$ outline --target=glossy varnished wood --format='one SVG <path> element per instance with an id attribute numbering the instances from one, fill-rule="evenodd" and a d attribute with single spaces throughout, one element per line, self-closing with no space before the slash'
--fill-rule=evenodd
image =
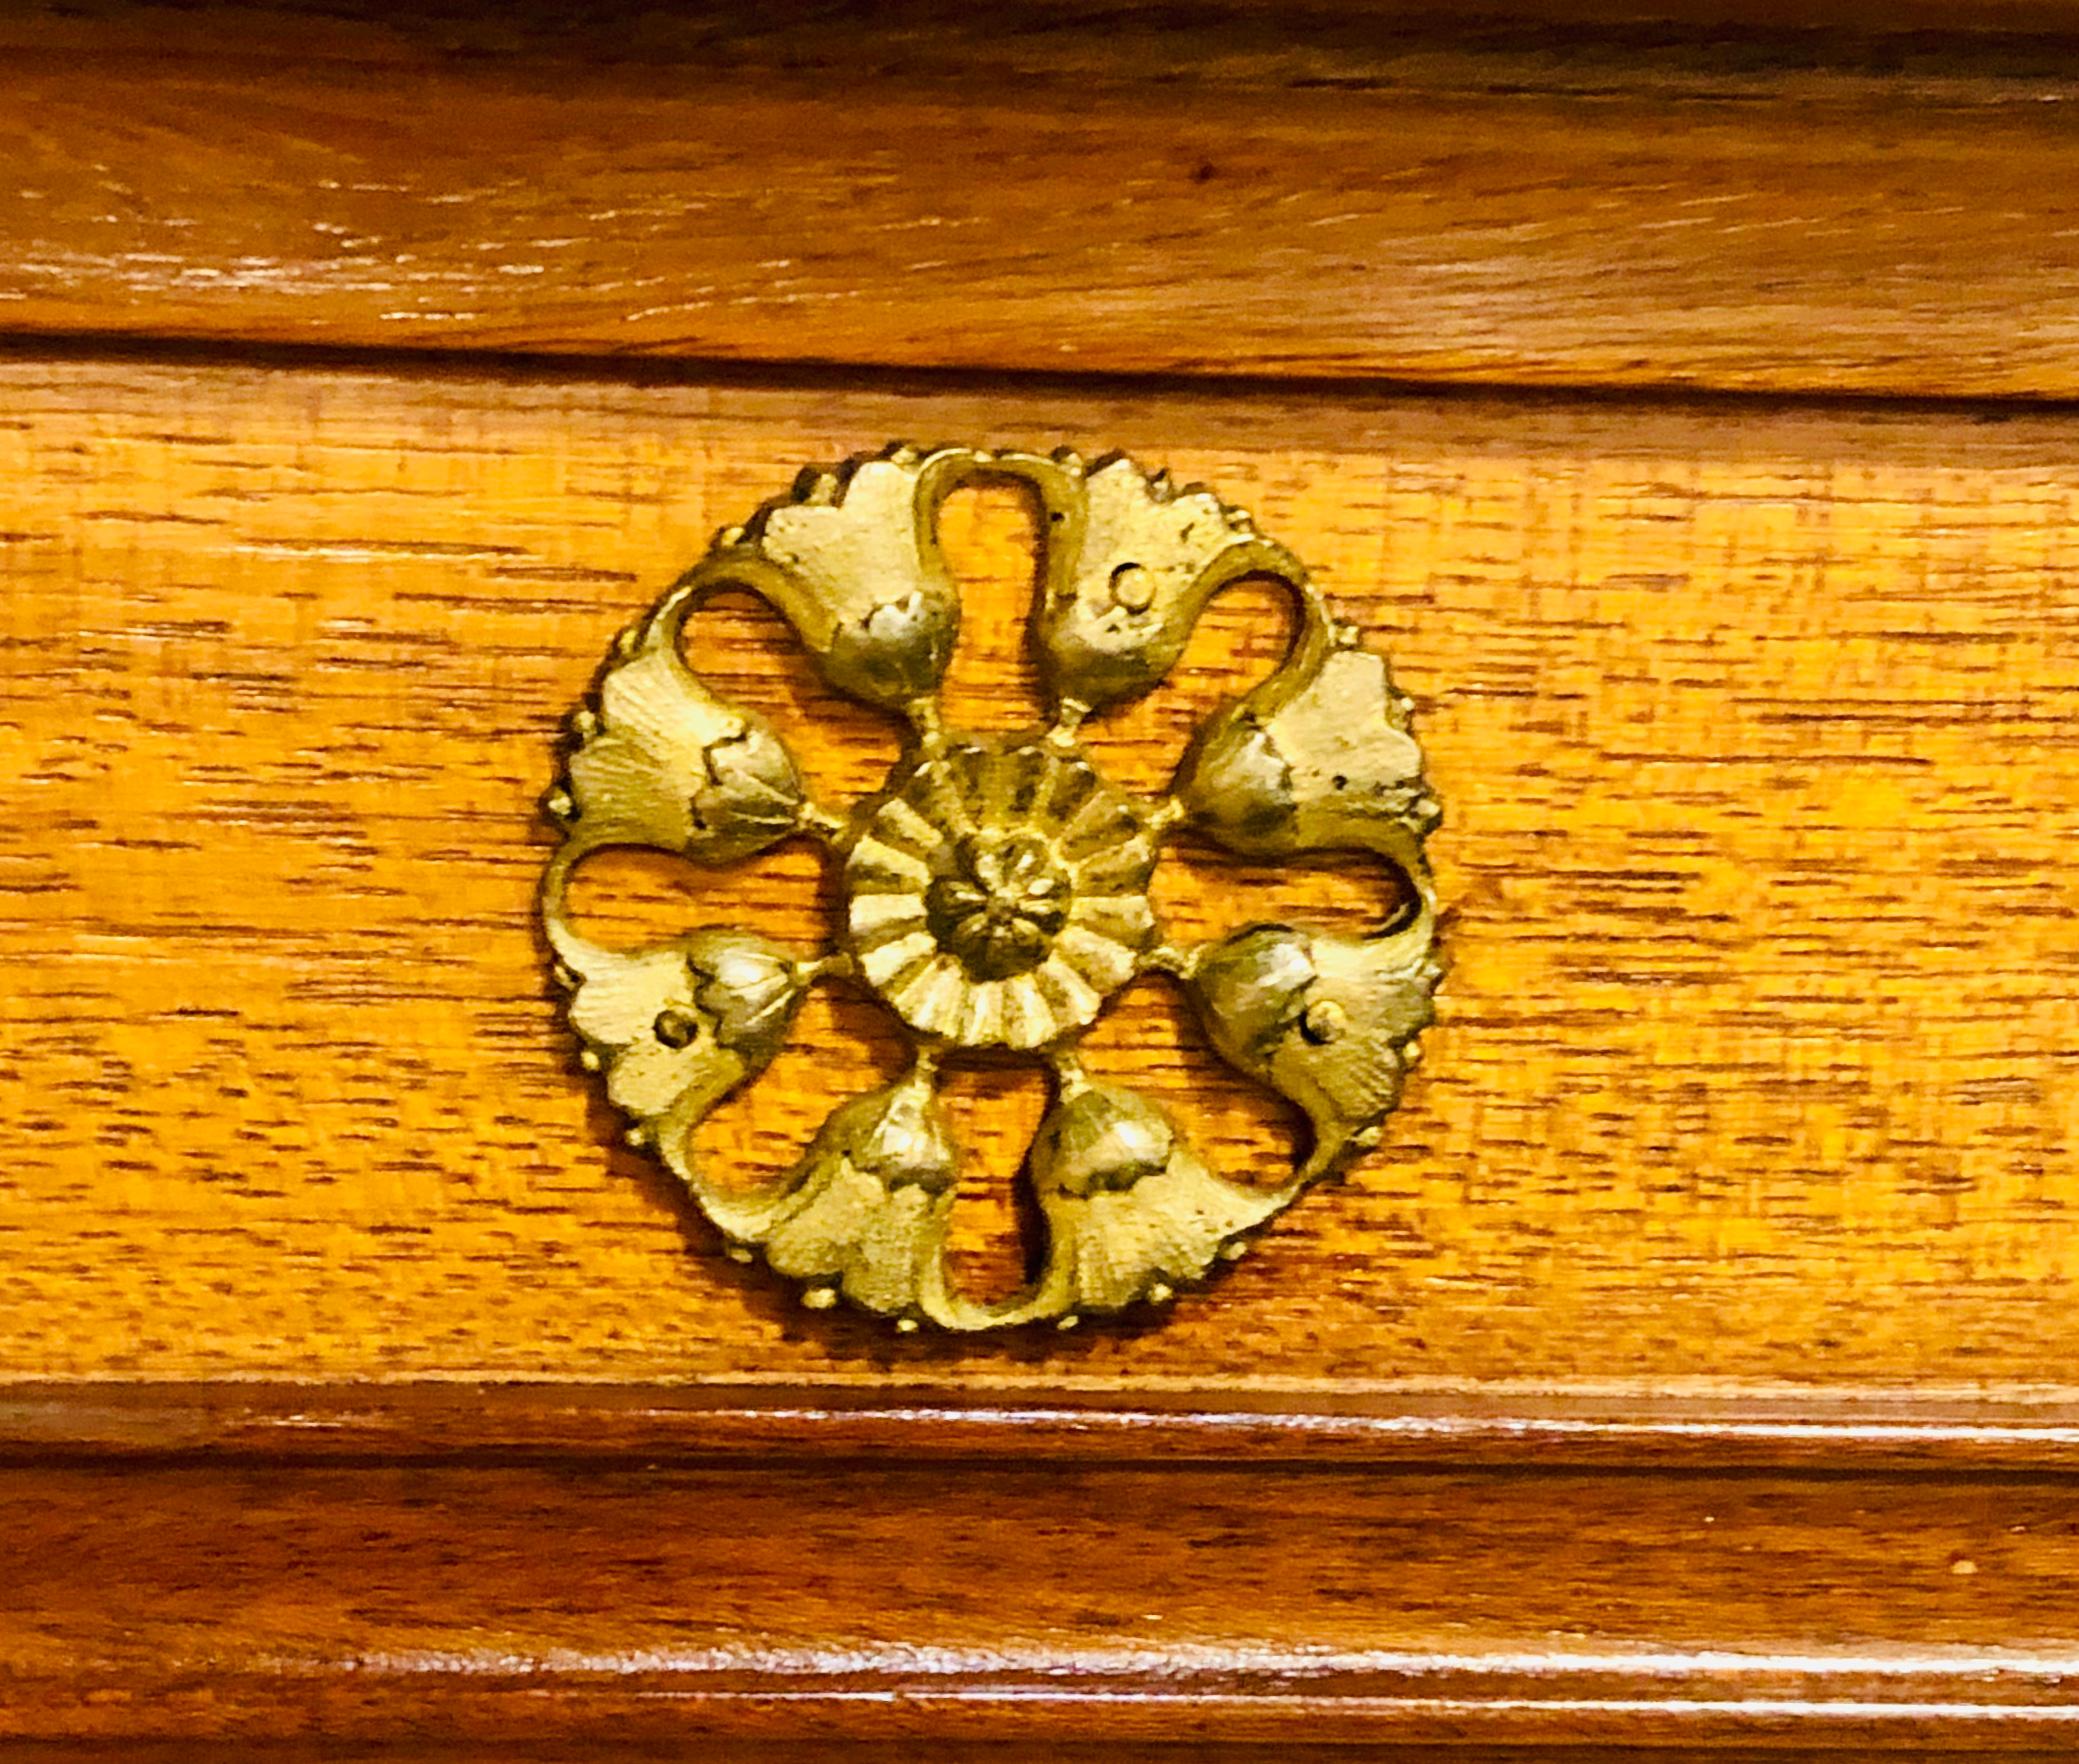
<path id="1" fill-rule="evenodd" d="M 642 1462 L 563 1436 L 458 1461 L 438 1434 L 469 1431 L 472 1400 L 457 1392 L 445 1419 L 419 1403 L 428 1456 L 401 1430 L 373 1457 L 336 1456 L 287 1430 L 240 1456 L 79 1452 L 0 1466 L 13 1560 L 0 1622 L 0 1740 L 501 1743 L 637 1748 L 679 1741 L 966 1742 L 1115 1740 L 1720 1745 L 2053 1747 L 2072 1730 L 2075 1487 L 2067 1476 L 1551 1469 L 1174 1461 L 1160 1454 L 946 1462 L 890 1446 L 801 1449 L 782 1425 L 765 1460 Z"/>
<path id="2" fill-rule="evenodd" d="M 1458 11 L 1257 3 L 1172 7 L 911 4 L 860 11 L 791 2 L 752 9 L 566 8 L 12 8 L 0 25 L 0 325 L 18 333 L 162 336 L 918 366 L 2071 396 L 2079 387 L 2079 162 L 2068 114 L 2079 91 L 2079 40 L 2069 8 L 1509 4 Z"/>
<path id="3" fill-rule="evenodd" d="M 1594 1764 L 1839 1764 L 1839 1748 L 1742 1744 L 1699 1746 L 1624 1745 L 1622 1749 L 1564 1744 L 1527 1751 L 1522 1746 L 1444 1743 L 1187 1740 L 1145 1742 L 984 1738 L 932 1741 L 931 1756 L 948 1764 L 1295 1764 Z M 415 1736 L 410 1739 L 247 1741 L 232 1755 L 250 1764 L 684 1764 L 685 1741 L 602 1738 L 580 1741 L 508 1738 L 489 1743 Z M 714 1735 L 698 1742 L 700 1764 L 799 1764 L 805 1749 L 852 1764 L 912 1764 L 919 1750 L 915 1740 L 810 1741 Z M 225 1754 L 222 1740 L 121 1742 L 124 1764 L 220 1764 Z M 1954 1764 L 1954 1748 L 1886 1744 L 1885 1764 Z M 2002 1745 L 2001 1764 L 2064 1764 L 2064 1752 Z M 90 1742 L 74 1749 L 91 1758 L 98 1749 Z"/>
<path id="4" fill-rule="evenodd" d="M 617 1468 L 724 1464 L 824 1457 L 954 1465 L 1011 1459 L 1087 1464 L 1393 1466 L 1489 1470 L 1564 1469 L 1898 1474 L 2056 1472 L 2079 1452 L 2079 1409 L 2069 1402 L 1935 1401 L 1922 1396 L 1802 1392 L 1782 1398 L 1592 1397 L 1470 1390 L 1426 1397 L 1395 1393 L 1257 1394 L 1215 1380 L 1194 1391 L 1010 1395 L 971 1392 L 954 1379 L 889 1389 L 807 1391 L 795 1386 L 396 1382 L 9 1382 L 0 1388 L 0 1462 L 17 1469 L 52 1463 L 199 1467 L 261 1463 L 479 1465 L 568 1462 Z"/>
<path id="5" fill-rule="evenodd" d="M 2072 1754 L 2079 1714 L 2079 1392 L 2070 1370 L 2079 788 L 2062 757 L 2079 687 L 2079 417 L 2079 347 L 2078 12 L 2066 1 L 1496 0 L 1473 15 L 1304 0 L 1112 5 L 166 7 L 95 3 L 0 16 L 0 1627 L 0 1756 L 187 1760 L 1031 1764 L 1689 1764 Z M 800 1310 L 764 1275 L 728 1265 L 573 1070 L 532 923 L 556 730 L 616 629 L 793 468 L 902 436 L 1133 450 L 1250 505 L 1394 657 L 1449 815 L 1434 844 L 1452 967 L 1423 1063 L 1382 1148 L 1164 1324 L 953 1346 Z M 949 696 L 958 721 L 1006 727 L 1028 716 L 1029 514 L 1000 486 L 956 498 L 945 531 L 972 610 Z M 719 879 L 646 858 L 595 861 L 579 909 L 615 939 L 738 917 L 807 943 L 833 908 L 816 856 L 793 848 Z M 1215 1063 L 1163 988 L 1133 989 L 1092 1063 L 1159 1096 L 1234 1174 L 1270 1171 L 1293 1127 Z M 829 799 L 878 784 L 893 733 L 819 688 L 766 616 L 725 603 L 694 634 L 701 665 L 778 722 Z M 869 1005 L 832 991 L 762 1085 L 703 1130 L 710 1163 L 756 1177 L 898 1056 Z M 1160 783 L 1197 711 L 1272 667 L 1285 632 L 1277 594 L 1250 587 L 1215 605 L 1175 687 L 1097 731 L 1100 760 L 1136 788 Z M 1001 1290 L 1021 1266 L 1009 1179 L 1045 1099 L 1036 1077 L 957 1071 L 959 1278 Z M 1270 877 L 1186 848 L 1156 898 L 1186 939 L 1273 915 L 1370 923 L 1391 892 L 1358 860 Z M 1791 393 L 1778 401 L 1406 391 L 1412 380 Z M 2001 404 L 1842 402 L 1837 394 L 1996 395 Z"/>
<path id="6" fill-rule="evenodd" d="M 0 949 L 12 977 L 0 1365 L 15 1376 L 512 1376 L 1041 1390 L 1538 1388 L 1752 1394 L 1802 1386 L 2018 1397 L 2070 1387 L 2069 1051 L 2075 792 L 2050 755 L 2079 685 L 2070 590 L 2079 432 L 2055 414 L 1987 423 L 1966 412 L 1108 393 L 439 377 L 71 361 L 9 364 L 0 432 L 12 813 L 0 831 Z M 727 520 L 782 484 L 793 466 L 906 433 L 1136 448 L 1249 503 L 1396 657 L 1450 818 L 1434 844 L 1453 966 L 1425 1064 L 1379 1155 L 1287 1216 L 1257 1253 L 1163 1327 L 948 1347 L 797 1310 L 682 1216 L 572 1073 L 531 925 L 554 731 L 612 634 Z M 709 1138 L 713 1158 L 771 1169 L 889 1055 L 868 1010 L 839 998 L 806 1018 L 800 1047 Z M 1094 1058 L 1162 1095 L 1231 1169 L 1261 1168 L 1281 1125 L 1221 1076 L 1163 992 L 1137 994 Z M 1000 494 L 963 500 L 948 527 L 976 601 L 954 698 L 965 716 L 1018 717 L 1022 515 Z M 703 641 L 718 678 L 772 708 L 832 792 L 871 785 L 890 740 L 781 662 L 769 625 L 725 611 Z M 621 928 L 743 915 L 806 939 L 828 906 L 807 856 L 782 856 L 742 879 L 622 874 Z M 1266 603 L 1237 597 L 1206 628 L 1199 680 L 1127 716 L 1100 746 L 1123 777 L 1157 779 L 1205 695 L 1270 666 Z M 964 1229 L 974 1279 L 1009 1278 L 1004 1186 L 1040 1098 L 1036 1084 L 974 1073 L 957 1086 L 978 1170 Z M 1164 899 L 1195 934 L 1269 910 L 1361 911 L 1361 873 L 1239 889 L 1233 870 L 1184 866 Z"/>
<path id="7" fill-rule="evenodd" d="M 1565 1744 L 1528 1750 L 1519 1745 L 1442 1743 L 1189 1740 L 1144 1742 L 984 1738 L 932 1741 L 930 1756 L 947 1764 L 1295 1764 L 1572 1764 L 1840 1764 L 1840 1748 L 1774 1744 L 1624 1745 L 1621 1749 Z M 685 1740 L 596 1738 L 582 1741 L 502 1738 L 492 1743 L 417 1735 L 405 1740 L 249 1740 L 231 1754 L 249 1764 L 683 1764 L 688 1749 Z M 913 1764 L 919 1749 L 916 1740 L 771 1739 L 733 1736 L 702 1737 L 697 1747 L 701 1764 L 798 1764 L 805 1750 L 849 1764 Z M 222 1764 L 224 1743 L 214 1740 L 123 1742 L 119 1749 L 126 1764 Z M 1888 1764 L 1954 1764 L 1956 1749 L 1887 1741 L 1881 1754 Z M 2066 1764 L 2063 1751 L 1999 1745 L 2000 1764 Z M 101 1748 L 88 1741 L 73 1750 L 90 1758 Z"/>

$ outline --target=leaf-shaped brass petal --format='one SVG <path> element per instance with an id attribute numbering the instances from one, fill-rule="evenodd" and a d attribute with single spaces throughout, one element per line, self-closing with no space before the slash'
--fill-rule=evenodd
<path id="1" fill-rule="evenodd" d="M 1032 474 L 1050 504 L 1044 592 L 1036 611 L 1036 633 L 1050 685 L 1060 696 L 1097 709 L 1146 692 L 1174 666 L 1209 598 L 1247 574 L 1267 573 L 1297 584 L 1304 569 L 1287 550 L 1257 534 L 1247 518 L 1201 487 L 1174 490 L 1164 474 L 1151 479 L 1123 457 L 1102 464 L 1081 480 L 1079 497 L 1070 493 L 1072 479 Z"/>
<path id="2" fill-rule="evenodd" d="M 591 1061 L 604 1068 L 609 1099 L 652 1138 L 667 1119 L 675 1129 L 689 1125 L 736 1085 L 764 1068 L 779 1050 L 803 991 L 795 963 L 782 948 L 751 932 L 729 929 L 695 931 L 667 946 L 625 954 L 585 947 L 568 1015 Z"/>
<path id="3" fill-rule="evenodd" d="M 1426 915 L 1402 930 L 1373 938 L 1352 938 L 1280 926 L 1254 926 L 1198 953 L 1188 975 L 1189 988 L 1217 1051 L 1238 1069 L 1300 1105 L 1314 1129 L 1314 1144 L 1302 1174 L 1310 1176 L 1331 1168 L 1349 1150 L 1371 1144 L 1380 1120 L 1396 1105 L 1411 1056 L 1410 1043 L 1432 1019 L 1432 994 L 1442 971 L 1432 956 L 1434 926 Z"/>
<path id="4" fill-rule="evenodd" d="M 926 1075 L 916 1073 L 895 1085 L 842 1105 L 827 1119 L 802 1161 L 779 1183 L 755 1194 L 717 1193 L 706 1204 L 717 1224 L 738 1242 L 762 1244 L 768 1263 L 784 1276 L 806 1283 L 805 1303 L 836 1293 L 876 1314 L 950 1320 L 941 1256 L 958 1169 L 953 1142 Z"/>
<path id="5" fill-rule="evenodd" d="M 983 456 L 968 448 L 917 449 L 897 446 L 884 455 L 831 472 L 808 470 L 798 480 L 793 497 L 768 506 L 694 573 L 713 582 L 739 580 L 771 601 L 799 633 L 822 673 L 837 689 L 867 702 L 900 709 L 935 690 L 950 658 L 958 628 L 959 596 L 939 550 L 937 508 L 949 491 L 982 467 Z"/>
<path id="6" fill-rule="evenodd" d="M 1294 1190 L 1246 1188 L 1214 1175 L 1155 1104 L 1127 1088 L 1085 1083 L 1072 1089 L 1042 1123 L 1033 1144 L 1031 1175 L 1047 1228 L 1047 1259 L 1025 1308 L 1046 1317 L 1118 1310 L 1138 1302 L 1167 1300 L 1179 1286 L 1202 1279 L 1225 1249 L 1288 1203 Z"/>
<path id="7" fill-rule="evenodd" d="M 723 864 L 765 847 L 797 828 L 803 804 L 803 789 L 792 759 L 768 723 L 721 700 L 684 664 L 666 621 L 659 621 L 640 642 L 633 655 L 606 672 L 599 687 L 599 710 L 580 719 L 578 744 L 567 762 L 569 817 L 574 835 L 588 847 L 624 842 L 679 852 L 705 864 Z"/>
<path id="8" fill-rule="evenodd" d="M 1405 864 L 1417 861 L 1417 842 L 1436 825 L 1437 807 L 1423 780 L 1421 751 L 1410 731 L 1407 702 L 1394 690 L 1386 659 L 1363 648 L 1321 646 L 1207 719 L 1181 764 L 1172 790 L 1196 823 L 1235 851 L 1262 857 L 1349 846 L 1374 849 Z"/>

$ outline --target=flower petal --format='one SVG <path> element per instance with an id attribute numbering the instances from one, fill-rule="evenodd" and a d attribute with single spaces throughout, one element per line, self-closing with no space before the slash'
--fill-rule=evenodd
<path id="1" fill-rule="evenodd" d="M 653 620 L 628 657 L 607 671 L 599 687 L 599 710 L 580 719 L 577 747 L 568 760 L 568 822 L 572 837 L 588 849 L 608 844 L 639 844 L 684 854 L 703 864 L 724 864 L 770 845 L 796 828 L 805 799 L 796 767 L 776 733 L 759 717 L 730 705 L 704 686 L 678 655 L 672 620 Z"/>
<path id="2" fill-rule="evenodd" d="M 739 1242 L 760 1244 L 775 1271 L 883 1315 L 928 1316 L 943 1322 L 956 1308 L 946 1294 L 942 1259 L 946 1228 L 957 1179 L 957 1158 L 950 1133 L 927 1077 L 920 1073 L 835 1109 L 798 1165 L 783 1182 L 755 1196 L 721 1194 L 706 1205 L 717 1226 Z"/>
<path id="3" fill-rule="evenodd" d="M 753 932 L 711 928 L 690 934 L 667 946 L 626 954 L 585 947 L 568 1015 L 590 1058 L 604 1070 L 609 1099 L 660 1144 L 689 1126 L 739 1083 L 763 1070 L 780 1048 L 802 995 L 803 983 L 789 954 Z"/>
<path id="4" fill-rule="evenodd" d="M 1154 686 L 1177 661 L 1205 604 L 1222 588 L 1246 575 L 1267 573 L 1298 583 L 1304 570 L 1292 553 L 1257 534 L 1246 516 L 1201 487 L 1174 490 L 1164 473 L 1151 479 L 1129 460 L 1117 457 L 1086 473 L 1042 463 L 1023 469 L 1049 505 L 1045 589 L 1035 628 L 1050 685 L 1058 695 L 1097 709 L 1137 695 Z"/>
<path id="5" fill-rule="evenodd" d="M 1156 1105 L 1127 1088 L 1085 1084 L 1068 1094 L 1039 1126 L 1029 1165 L 1048 1236 L 1046 1261 L 1024 1309 L 1031 1316 L 1115 1311 L 1137 1302 L 1164 1299 L 1179 1285 L 1202 1278 L 1227 1246 L 1274 1214 L 1292 1198 L 1293 1187 L 1257 1189 L 1231 1183 L 1210 1170 Z"/>
<path id="6" fill-rule="evenodd" d="M 1215 1049 L 1233 1066 L 1301 1106 L 1314 1128 L 1314 1144 L 1301 1174 L 1308 1179 L 1332 1167 L 1346 1152 L 1375 1142 L 1379 1122 L 1394 1107 L 1413 1056 L 1410 1043 L 1432 1019 L 1432 996 L 1442 971 L 1433 954 L 1434 924 L 1426 915 L 1402 930 L 1371 938 L 1348 938 L 1281 926 L 1253 926 L 1197 953 L 1188 972 L 1187 987 Z"/>
<path id="7" fill-rule="evenodd" d="M 1408 702 L 1395 691 L 1385 658 L 1359 647 L 1304 642 L 1294 659 L 1244 698 L 1226 705 L 1206 721 L 1180 764 L 1173 790 L 1195 824 L 1230 849 L 1255 857 L 1334 848 L 1370 848 L 1411 868 L 1420 865 L 1419 842 L 1438 822 L 1437 805 L 1424 784 L 1421 751 L 1410 730 Z"/>
<path id="8" fill-rule="evenodd" d="M 769 600 L 796 629 L 825 678 L 840 691 L 874 704 L 898 709 L 936 690 L 950 657 L 958 630 L 959 598 L 938 546 L 937 511 L 946 494 L 985 467 L 985 456 L 964 447 L 925 452 L 898 445 L 879 458 L 803 473 L 790 497 L 769 505 L 740 533 L 729 534 L 686 580 L 694 588 L 740 583 Z"/>

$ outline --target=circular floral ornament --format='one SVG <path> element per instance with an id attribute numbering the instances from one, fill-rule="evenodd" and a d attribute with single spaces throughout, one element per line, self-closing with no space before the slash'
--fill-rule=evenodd
<path id="1" fill-rule="evenodd" d="M 1242 1253 L 1251 1232 L 1377 1137 L 1416 1055 L 1438 977 L 1435 899 L 1422 844 L 1440 816 L 1388 665 L 1335 620 L 1298 560 L 1211 493 L 1113 459 L 899 445 L 833 472 L 811 469 L 742 528 L 729 528 L 644 618 L 621 633 L 590 702 L 575 713 L 566 772 L 545 803 L 565 836 L 544 877 L 541 913 L 585 1066 L 629 1120 L 629 1141 L 659 1155 L 744 1261 L 760 1255 L 817 1309 L 845 1300 L 907 1329 L 979 1330 L 1157 1304 Z M 790 951 L 748 928 L 705 928 L 633 953 L 600 947 L 572 925 L 566 891 L 578 862 L 601 847 L 639 845 L 722 866 L 798 833 L 824 841 L 842 864 L 843 919 L 828 950 Z M 1181 980 L 1220 1056 L 1306 1113 L 1313 1142 L 1277 1185 L 1237 1184 L 1212 1170 L 1153 1101 L 1086 1073 L 1075 1045 L 1123 984 L 1153 970 Z M 683 656 L 684 621 L 718 589 L 750 589 L 784 616 L 835 689 L 908 718 L 911 736 L 884 789 L 843 815 L 814 803 L 774 729 L 706 687 Z M 959 486 L 985 477 L 1028 485 L 1044 512 L 1040 591 L 1030 630 L 1055 716 L 1046 728 L 1004 737 L 946 730 L 935 697 L 958 631 L 959 599 L 936 540 L 940 505 Z M 912 1067 L 895 1084 L 837 1107 L 793 1169 L 752 1191 L 710 1181 L 690 1156 L 691 1129 L 726 1093 L 758 1076 L 784 1043 L 805 988 L 827 978 L 856 984 L 887 1005 L 913 1041 Z M 965 1052 L 1044 1060 L 1055 1091 L 1026 1163 L 1046 1238 L 1038 1274 L 1017 1294 L 984 1302 L 949 1283 L 943 1255 L 959 1160 L 936 1090 L 942 1061 Z M 1146 692 L 1172 669 L 1210 598 L 1246 575 L 1278 578 L 1297 600 L 1299 631 L 1276 673 L 1204 720 L 1163 797 L 1139 799 L 1108 784 L 1077 739 L 1084 718 Z M 1405 878 L 1409 909 L 1367 937 L 1265 923 L 1194 948 L 1168 942 L 1147 895 L 1164 840 L 1186 825 L 1243 857 L 1272 861 L 1334 848 L 1372 851 Z"/>

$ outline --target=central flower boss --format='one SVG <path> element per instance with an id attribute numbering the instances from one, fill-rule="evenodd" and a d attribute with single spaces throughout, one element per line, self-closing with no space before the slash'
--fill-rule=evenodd
<path id="1" fill-rule="evenodd" d="M 744 527 L 729 529 L 641 622 L 622 633 L 592 701 L 574 714 L 567 772 L 546 803 L 565 836 L 543 882 L 543 920 L 585 1066 L 740 1254 L 797 1281 L 811 1308 L 847 1300 L 904 1328 L 983 1329 L 1161 1302 L 1243 1248 L 1251 1232 L 1376 1136 L 1396 1100 L 1437 980 L 1435 902 L 1421 846 L 1438 813 L 1387 665 L 1334 620 L 1298 560 L 1203 488 L 1181 490 L 1125 461 L 899 446 L 833 473 L 812 470 Z M 569 919 L 567 885 L 583 857 L 606 846 L 644 845 L 722 866 L 797 833 L 823 839 L 842 862 L 843 920 L 829 949 L 792 952 L 749 927 L 707 927 L 633 953 L 594 944 Z M 959 598 L 937 549 L 937 510 L 954 487 L 987 475 L 1028 484 L 1044 511 L 1042 586 L 1031 629 L 1055 715 L 1046 729 L 992 737 L 944 730 L 935 693 L 958 632 Z M 837 689 L 907 717 L 912 738 L 884 789 L 846 814 L 813 803 L 775 730 L 706 687 L 683 656 L 683 622 L 710 593 L 748 587 L 784 615 Z M 1313 1144 L 1277 1185 L 1238 1184 L 1211 1169 L 1154 1102 L 1086 1072 L 1075 1044 L 1123 984 L 1154 969 L 1181 980 L 1221 1057 L 1305 1111 Z M 784 1043 L 805 988 L 825 978 L 862 986 L 894 1012 L 916 1044 L 911 1069 L 892 1085 L 837 1108 L 793 1170 L 754 1191 L 710 1180 L 690 1156 L 690 1130 L 723 1095 L 759 1074 Z M 948 1283 L 943 1250 L 959 1159 L 936 1093 L 941 1061 L 973 1050 L 1043 1059 L 1056 1090 L 1026 1163 L 1047 1238 L 1037 1277 L 1009 1298 L 982 1302 Z M 1139 799 L 1108 784 L 1077 739 L 1085 718 L 1151 689 L 1172 668 L 1210 598 L 1255 574 L 1286 582 L 1302 615 L 1290 654 L 1270 679 L 1205 720 L 1164 797 Z M 1167 941 L 1147 893 L 1166 835 L 1183 824 L 1251 859 L 1350 847 L 1373 852 L 1402 875 L 1413 910 L 1364 938 L 1268 923 L 1189 949 Z"/>
<path id="2" fill-rule="evenodd" d="M 968 1048 L 1038 1049 L 1094 1021 L 1105 1000 L 1136 973 L 1156 935 L 1146 890 L 1157 857 L 1154 833 L 1135 805 L 1104 782 L 1084 757 L 1064 745 L 1016 739 L 1002 746 L 964 740 L 913 764 L 869 815 L 845 865 L 847 941 L 862 976 L 913 1030 Z"/>

